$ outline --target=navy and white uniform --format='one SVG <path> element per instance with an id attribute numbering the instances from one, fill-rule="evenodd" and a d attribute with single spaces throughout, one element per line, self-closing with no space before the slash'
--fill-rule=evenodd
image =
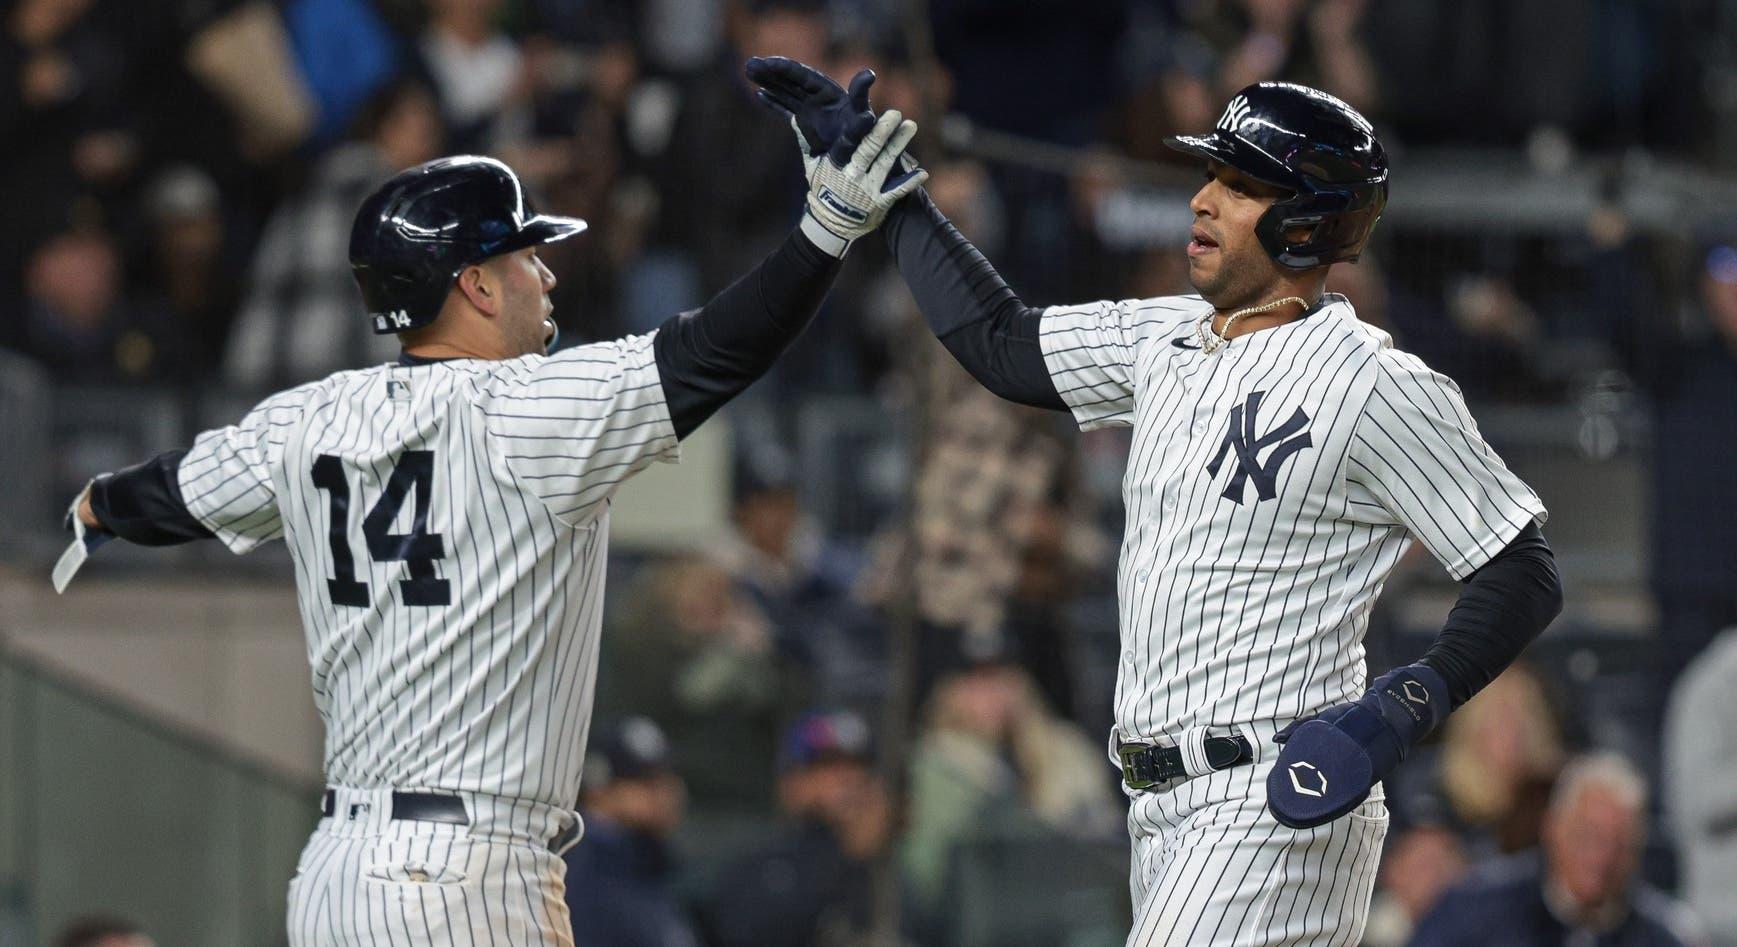
<path id="1" fill-rule="evenodd" d="M 90 507 L 107 532 L 149 546 L 214 537 L 238 554 L 281 538 L 292 556 L 315 701 L 326 728 L 324 817 L 301 856 L 289 893 L 288 931 L 291 945 L 499 945 L 571 947 L 575 937 L 564 900 L 562 852 L 580 837 L 577 803 L 597 669 L 612 496 L 624 480 L 655 462 L 676 460 L 679 441 L 765 370 L 814 315 L 838 271 L 841 258 L 820 248 L 803 230 L 715 299 L 646 335 L 505 360 L 415 358 L 335 375 L 271 396 L 233 425 L 201 434 L 191 446 L 91 482 Z M 83 530 L 55 575 L 62 589 L 93 544 Z"/>
<path id="2" fill-rule="evenodd" d="M 303 857 L 291 896 L 291 928 L 306 944 L 346 938 L 385 943 L 403 923 L 441 935 L 453 912 L 485 910 L 497 914 L 497 933 L 514 943 L 534 942 L 534 931 L 566 927 L 560 887 L 523 884 L 523 877 L 561 877 L 561 861 L 545 844 L 573 824 L 599 648 L 611 495 L 627 477 L 655 461 L 676 458 L 677 442 L 653 357 L 652 335 L 507 361 L 457 360 L 343 372 L 269 398 L 236 425 L 201 435 L 180 462 L 180 487 L 189 511 L 236 553 L 281 537 L 292 551 L 316 704 L 326 727 L 325 770 L 337 804 Z M 416 821 L 383 822 L 393 790 L 459 793 L 470 811 L 469 828 Z M 485 870 L 489 857 L 515 859 L 525 870 L 504 873 Z M 413 883 L 415 864 L 436 883 Z"/>
<path id="3" fill-rule="evenodd" d="M 1196 295 L 1039 308 L 1027 306 L 921 192 L 895 208 L 882 232 L 933 333 L 979 382 L 1008 401 L 1070 413 L 1082 428 L 1133 428 L 1123 487 L 1127 522 L 1117 575 L 1121 651 L 1110 747 L 1173 748 L 1182 776 L 1125 780 L 1133 845 L 1131 947 L 1166 945 L 1354 944 L 1361 935 L 1387 821 L 1380 785 L 1346 817 L 1304 830 L 1280 824 L 1267 807 L 1267 777 L 1280 751 L 1274 734 L 1297 719 L 1358 699 L 1366 687 L 1362 642 L 1372 604 L 1408 545 L 1416 538 L 1467 585 L 1425 660 L 1442 675 L 1457 706 L 1502 670 L 1554 615 L 1555 567 L 1539 532 L 1545 507 L 1483 441 L 1454 383 L 1394 347 L 1388 335 L 1357 320 L 1348 301 L 1330 294 L 1292 322 L 1247 333 L 1208 353 L 1195 328 L 1214 308 Z M 1207 741 L 1240 736 L 1247 742 L 1235 761 L 1213 763 Z"/>
<path id="4" fill-rule="evenodd" d="M 1293 322 L 1236 337 L 1210 355 L 1199 346 L 1195 326 L 1213 307 L 1193 296 L 1053 307 L 1041 319 L 1041 349 L 1057 391 L 1083 429 L 1131 425 L 1133 438 L 1123 486 L 1127 522 L 1117 575 L 1122 651 L 1114 706 L 1117 742 L 1176 743 L 1192 729 L 1246 733 L 1268 762 L 1214 771 L 1164 792 L 1129 792 L 1136 918 L 1129 944 L 1354 943 L 1366 911 L 1388 817 L 1378 789 L 1351 817 L 1309 830 L 1285 829 L 1264 813 L 1271 735 L 1288 722 L 1358 698 L 1366 687 L 1362 638 L 1381 587 L 1415 537 L 1459 580 L 1468 577 L 1547 511 L 1484 441 L 1453 382 L 1393 346 L 1389 335 L 1358 320 L 1345 298 L 1329 295 L 1325 304 Z"/>

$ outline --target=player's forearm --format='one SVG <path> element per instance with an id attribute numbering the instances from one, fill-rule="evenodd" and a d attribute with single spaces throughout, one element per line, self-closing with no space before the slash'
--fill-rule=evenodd
<path id="1" fill-rule="evenodd" d="M 799 230 L 793 233 L 772 255 L 700 308 L 673 317 L 661 326 L 654 344 L 659 373 L 677 437 L 685 437 L 725 403 L 764 374 L 787 347 L 809 324 L 833 284 L 842 260 L 823 251 Z"/>
<path id="2" fill-rule="evenodd" d="M 1562 606 L 1562 589 L 1553 553 L 1535 524 L 1529 524 L 1517 538 L 1468 579 L 1439 636 L 1420 661 L 1440 674 L 1448 685 L 1451 707 L 1459 707 L 1508 667 L 1534 638 L 1557 616 Z"/>
<path id="3" fill-rule="evenodd" d="M 930 329 L 962 366 L 992 393 L 1017 403 L 1056 410 L 1066 410 L 1045 363 L 1039 341 L 1040 310 L 1026 306 L 979 251 L 946 218 L 921 189 L 892 209 L 884 226 L 890 250 Z"/>
<path id="4" fill-rule="evenodd" d="M 213 537 L 212 532 L 196 519 L 188 509 L 179 486 L 179 466 L 186 451 L 178 450 L 161 454 L 151 460 L 100 478 L 92 483 L 89 493 L 90 510 L 104 529 L 133 543 L 152 546 L 171 545 Z"/>

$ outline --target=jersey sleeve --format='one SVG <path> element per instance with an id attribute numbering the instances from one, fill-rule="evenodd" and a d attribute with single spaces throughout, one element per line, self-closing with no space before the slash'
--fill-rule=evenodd
<path id="1" fill-rule="evenodd" d="M 1045 311 L 1040 322 L 1040 346 L 1055 388 L 1083 430 L 1132 425 L 1134 413 L 1134 384 L 1138 337 L 1133 305 L 1125 302 L 1103 301 L 1081 305 L 1052 307 Z"/>
<path id="2" fill-rule="evenodd" d="M 1406 527 L 1459 580 L 1464 580 L 1513 540 L 1528 523 L 1543 524 L 1549 516 L 1538 496 L 1508 468 L 1481 436 L 1457 385 L 1410 355 L 1388 351 L 1376 360 L 1378 374 L 1354 435 L 1348 460 L 1349 516 L 1356 520 Z"/>
<path id="3" fill-rule="evenodd" d="M 532 363 L 529 370 L 500 376 L 493 385 L 484 408 L 488 430 L 513 476 L 540 498 L 560 521 L 576 527 L 598 514 L 625 479 L 657 460 L 674 462 L 679 456 L 678 442 L 656 364 L 653 333 L 573 348 Z"/>
<path id="4" fill-rule="evenodd" d="M 302 388 L 275 395 L 258 405 L 236 424 L 200 434 L 179 464 L 178 482 L 187 511 L 236 554 L 246 553 L 266 541 L 281 538 L 283 527 L 274 472 L 289 434 L 301 418 L 304 402 Z"/>

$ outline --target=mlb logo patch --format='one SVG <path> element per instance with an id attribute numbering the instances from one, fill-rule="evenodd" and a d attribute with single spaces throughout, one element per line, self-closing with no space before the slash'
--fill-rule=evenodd
<path id="1" fill-rule="evenodd" d="M 411 399 L 412 393 L 408 382 L 403 380 L 389 379 L 386 383 L 386 392 L 389 400 L 400 401 L 406 401 Z"/>

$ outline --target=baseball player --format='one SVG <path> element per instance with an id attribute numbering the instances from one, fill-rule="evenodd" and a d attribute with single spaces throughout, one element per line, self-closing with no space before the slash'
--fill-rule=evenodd
<path id="1" fill-rule="evenodd" d="M 598 654 L 611 497 L 624 479 L 657 460 L 675 461 L 680 440 L 766 369 L 817 311 L 851 242 L 878 226 L 891 204 L 925 180 L 922 172 L 894 168 L 916 127 L 892 112 L 874 119 L 866 104 L 828 153 L 804 153 L 810 190 L 802 222 L 770 257 L 700 309 L 674 316 L 653 333 L 549 354 L 552 275 L 536 257 L 539 245 L 580 235 L 585 221 L 535 214 L 510 168 L 487 157 L 454 157 L 418 166 L 391 179 L 360 206 L 349 254 L 376 333 L 396 333 L 404 351 L 398 362 L 334 375 L 270 397 L 235 425 L 201 434 L 191 446 L 91 482 L 69 515 L 77 537 L 54 577 L 61 590 L 91 548 L 110 535 L 148 545 L 215 537 L 238 554 L 278 537 L 290 546 L 317 707 L 326 726 L 324 817 L 302 855 L 289 892 L 289 943 L 572 945 L 560 854 L 580 837 L 577 802 Z"/>
<path id="2" fill-rule="evenodd" d="M 1330 265 L 1357 259 L 1387 200 L 1387 161 L 1369 123 L 1341 100 L 1297 84 L 1259 83 L 1234 96 L 1212 133 L 1169 139 L 1171 146 L 1204 159 L 1205 181 L 1189 204 L 1195 220 L 1186 250 L 1194 296 L 1028 308 L 921 192 L 893 209 L 885 231 L 895 259 L 934 332 L 967 370 L 996 394 L 1021 403 L 1071 412 L 1083 428 L 1134 427 L 1124 486 L 1127 525 L 1118 572 L 1121 653 L 1111 746 L 1131 802 L 1133 945 L 1355 944 L 1363 928 L 1387 820 L 1379 782 L 1450 712 L 1500 672 L 1561 608 L 1554 558 L 1539 531 L 1547 511 L 1481 438 L 1456 386 L 1356 317 L 1346 299 L 1323 291 Z M 1383 674 L 1366 690 L 1362 636 L 1381 585 L 1416 538 L 1465 586 L 1443 630 L 1419 662 Z M 772 58 L 749 63 L 767 98 L 823 138 L 839 126 L 850 104 L 836 84 L 801 64 Z"/>

